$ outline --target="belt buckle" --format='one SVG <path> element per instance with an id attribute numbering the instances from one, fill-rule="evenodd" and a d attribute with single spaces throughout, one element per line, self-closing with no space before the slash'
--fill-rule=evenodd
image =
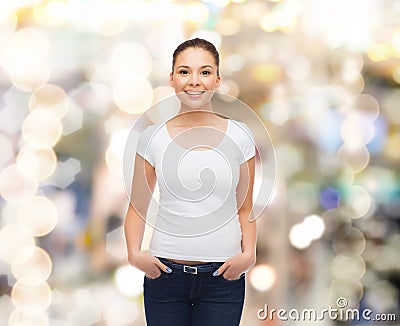
<path id="1" fill-rule="evenodd" d="M 190 266 L 184 265 L 183 270 L 186 273 L 193 274 L 197 274 L 197 267 Z"/>

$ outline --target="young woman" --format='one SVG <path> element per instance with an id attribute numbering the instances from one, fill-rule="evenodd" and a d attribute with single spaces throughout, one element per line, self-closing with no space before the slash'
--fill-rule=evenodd
<path id="1" fill-rule="evenodd" d="M 212 94 L 220 86 L 219 55 L 213 44 L 205 40 L 196 38 L 184 42 L 178 46 L 173 55 L 172 71 L 169 78 L 170 85 L 174 88 L 181 105 L 179 114 L 165 123 L 148 127 L 139 137 L 135 161 L 131 200 L 125 221 L 125 231 L 129 263 L 144 272 L 144 299 L 146 320 L 149 326 L 201 326 L 230 326 L 239 325 L 245 296 L 245 274 L 256 262 L 256 224 L 252 216 L 252 197 L 255 163 L 255 147 L 249 130 L 243 123 L 222 117 L 214 112 L 212 106 Z M 140 251 L 146 220 L 146 215 L 156 182 L 159 186 L 160 196 L 157 218 L 148 253 Z"/>

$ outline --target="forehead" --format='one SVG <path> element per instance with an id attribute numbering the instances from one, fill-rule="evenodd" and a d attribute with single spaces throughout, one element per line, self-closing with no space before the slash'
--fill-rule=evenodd
<path id="1" fill-rule="evenodd" d="M 195 48 L 191 47 L 186 49 L 180 53 L 179 54 L 176 59 L 175 65 L 177 66 L 181 65 L 194 66 L 201 66 L 205 65 L 205 64 L 214 66 L 216 65 L 215 60 L 212 54 L 208 51 L 201 48 Z"/>

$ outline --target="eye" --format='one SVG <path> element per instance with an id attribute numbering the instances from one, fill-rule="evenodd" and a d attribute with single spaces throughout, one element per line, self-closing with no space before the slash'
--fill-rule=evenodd
<path id="1" fill-rule="evenodd" d="M 179 74 L 186 75 L 189 73 L 187 70 L 181 70 L 180 69 Z"/>
<path id="2" fill-rule="evenodd" d="M 212 73 L 210 71 L 206 70 L 204 71 L 202 71 L 202 75 L 209 75 Z"/>

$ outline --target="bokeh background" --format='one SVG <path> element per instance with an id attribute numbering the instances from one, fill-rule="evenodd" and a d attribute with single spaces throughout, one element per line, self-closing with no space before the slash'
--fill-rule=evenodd
<path id="1" fill-rule="evenodd" d="M 0 8 L 0 325 L 78 325 L 145 325 L 142 300 L 142 274 L 127 264 L 122 227 L 127 201 L 122 174 L 122 163 L 125 143 L 130 130 L 140 115 L 154 103 L 171 94 L 168 82 L 173 49 L 184 39 L 199 36 L 212 41 L 221 53 L 222 92 L 238 98 L 249 106 L 262 120 L 274 144 L 276 159 L 276 174 L 275 187 L 268 207 L 258 221 L 258 260 L 247 280 L 247 296 L 242 325 L 315 325 L 315 321 L 295 321 L 263 320 L 256 316 L 260 309 L 321 309 L 345 304 L 347 308 L 370 309 L 375 313 L 396 313 L 396 322 L 325 320 L 317 323 L 323 325 L 349 324 L 368 325 L 399 324 L 400 250 L 400 188 L 399 177 L 400 155 L 400 0 L 218 0 L 214 1 L 66 0 L 1 0 Z"/>

